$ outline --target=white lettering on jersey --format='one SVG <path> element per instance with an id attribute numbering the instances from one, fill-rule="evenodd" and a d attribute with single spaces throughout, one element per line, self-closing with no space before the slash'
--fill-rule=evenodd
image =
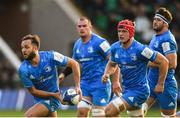
<path id="1" fill-rule="evenodd" d="M 54 60 L 61 62 L 63 62 L 64 58 L 64 55 L 61 54 L 57 52 L 54 52 Z"/>
<path id="2" fill-rule="evenodd" d="M 163 52 L 166 52 L 170 50 L 170 46 L 169 42 L 166 42 L 162 43 L 162 46 Z"/>
<path id="3" fill-rule="evenodd" d="M 106 52 L 110 49 L 110 45 L 105 41 L 101 43 L 100 46 L 103 51 Z"/>
<path id="4" fill-rule="evenodd" d="M 141 53 L 142 55 L 149 59 L 152 57 L 153 53 L 154 52 L 150 49 L 146 47 Z"/>

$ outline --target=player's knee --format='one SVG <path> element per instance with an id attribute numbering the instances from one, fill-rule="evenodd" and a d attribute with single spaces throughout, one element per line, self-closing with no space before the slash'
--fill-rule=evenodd
<path id="1" fill-rule="evenodd" d="M 78 103 L 77 108 L 79 109 L 80 108 L 84 108 L 91 109 L 92 105 L 92 103 L 86 100 L 82 100 Z"/>
<path id="2" fill-rule="evenodd" d="M 125 110 L 126 108 L 123 101 L 120 97 L 115 98 L 112 102 L 111 102 L 119 112 L 120 110 L 121 112 Z"/>
<path id="3" fill-rule="evenodd" d="M 105 112 L 104 109 L 99 109 L 95 108 L 97 109 L 92 109 L 92 116 L 95 117 L 101 117 L 105 116 Z"/>
<path id="4" fill-rule="evenodd" d="M 105 108 L 105 116 L 108 117 L 118 117 L 119 113 L 119 111 L 114 107 L 115 106 L 111 104 L 109 105 Z"/>
<path id="5" fill-rule="evenodd" d="M 131 117 L 143 117 L 144 115 L 143 110 L 141 109 L 136 109 L 138 110 L 127 111 L 127 114 Z"/>
<path id="6" fill-rule="evenodd" d="M 87 117 L 92 106 L 93 105 L 89 102 L 84 100 L 82 100 L 78 103 L 77 108 L 78 108 L 78 112 L 77 116 L 80 117 Z"/>
<path id="7" fill-rule="evenodd" d="M 77 112 L 77 117 L 88 117 L 89 111 L 91 110 L 84 108 L 79 108 Z"/>

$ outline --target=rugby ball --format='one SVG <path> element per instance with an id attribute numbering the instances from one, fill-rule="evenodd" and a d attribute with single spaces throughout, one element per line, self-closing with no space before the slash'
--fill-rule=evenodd
<path id="1" fill-rule="evenodd" d="M 69 88 L 71 89 L 67 89 L 64 93 L 63 96 L 63 100 L 65 104 L 70 105 L 77 105 L 79 103 L 79 99 L 80 95 L 78 94 L 74 88 Z"/>

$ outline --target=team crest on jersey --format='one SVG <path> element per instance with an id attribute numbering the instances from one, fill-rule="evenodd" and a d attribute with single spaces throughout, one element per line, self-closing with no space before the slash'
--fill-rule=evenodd
<path id="1" fill-rule="evenodd" d="M 157 40 L 154 44 L 154 47 L 157 48 L 158 48 L 159 42 Z"/>
<path id="2" fill-rule="evenodd" d="M 136 61 L 137 59 L 137 58 L 136 54 L 131 54 L 130 57 L 131 55 L 131 60 Z"/>
<path id="3" fill-rule="evenodd" d="M 45 72 L 50 72 L 52 70 L 50 66 L 46 66 L 45 68 Z"/>
<path id="4" fill-rule="evenodd" d="M 93 53 L 93 47 L 91 46 L 89 47 L 88 48 L 88 53 Z"/>

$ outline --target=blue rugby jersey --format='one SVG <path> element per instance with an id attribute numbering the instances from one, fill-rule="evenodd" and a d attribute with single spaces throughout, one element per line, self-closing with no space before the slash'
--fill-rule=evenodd
<path id="1" fill-rule="evenodd" d="M 122 43 L 118 41 L 111 46 L 111 61 L 112 61 L 118 64 L 121 70 L 122 78 L 122 85 L 124 89 L 129 89 L 141 87 L 145 85 L 145 86 L 147 85 L 148 86 L 146 74 L 148 61 L 154 61 L 156 57 L 157 53 L 153 51 L 144 45 L 134 40 L 129 48 L 126 49 L 122 47 Z"/>
<path id="2" fill-rule="evenodd" d="M 32 65 L 29 61 L 25 60 L 22 63 L 19 69 L 19 75 L 21 80 L 26 88 L 30 88 L 34 86 L 37 89 L 50 92 L 58 92 L 59 88 L 59 83 L 58 79 L 57 66 L 66 66 L 67 64 L 68 58 L 65 56 L 57 52 L 53 51 L 41 51 L 40 53 L 39 51 L 40 59 L 38 66 L 32 66 Z M 34 96 L 34 97 L 36 101 L 37 102 L 45 98 L 41 98 Z"/>
<path id="3" fill-rule="evenodd" d="M 153 50 L 157 51 L 163 55 L 166 56 L 168 54 L 172 53 L 176 53 L 177 49 L 177 45 L 174 37 L 172 33 L 169 30 L 160 35 L 153 35 L 152 39 L 149 45 L 149 47 Z M 148 76 L 149 82 L 155 86 L 157 84 L 159 77 L 159 71 L 158 67 L 154 68 L 156 67 L 149 67 L 149 71 Z M 172 83 L 176 84 L 176 81 L 174 77 L 175 71 L 174 69 L 169 69 L 168 72 L 167 77 L 165 81 L 165 84 Z"/>
<path id="4" fill-rule="evenodd" d="M 103 38 L 93 33 L 91 38 L 88 42 L 84 43 L 83 42 L 81 38 L 77 40 L 74 46 L 73 51 L 73 58 L 79 62 L 81 66 L 81 83 L 85 81 L 89 81 L 90 82 L 95 81 L 99 82 L 95 85 L 92 86 L 103 86 L 102 81 L 101 83 L 101 78 L 104 73 L 105 67 L 108 61 L 108 58 L 107 58 L 110 52 L 110 46 L 108 42 Z"/>

